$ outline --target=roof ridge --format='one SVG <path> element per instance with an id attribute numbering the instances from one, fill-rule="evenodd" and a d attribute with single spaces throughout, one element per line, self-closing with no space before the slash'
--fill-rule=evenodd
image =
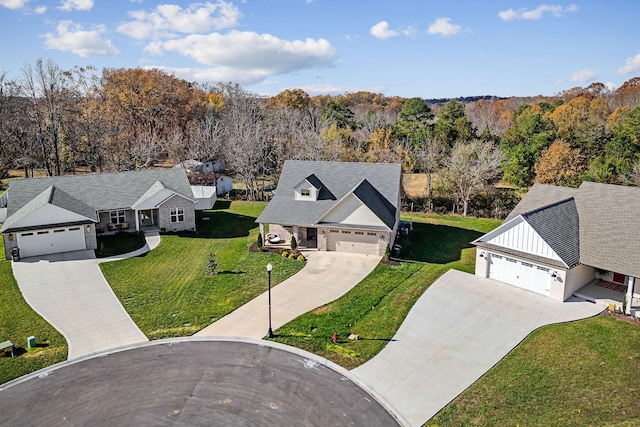
<path id="1" fill-rule="evenodd" d="M 575 200 L 574 196 L 570 196 L 570 197 L 539 207 L 530 211 L 524 212 L 520 214 L 520 215 L 524 217 L 558 205 L 568 202 L 572 200 L 576 201 Z"/>

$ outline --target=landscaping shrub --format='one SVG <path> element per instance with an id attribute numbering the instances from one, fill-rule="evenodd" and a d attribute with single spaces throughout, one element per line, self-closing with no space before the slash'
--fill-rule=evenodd
<path id="1" fill-rule="evenodd" d="M 306 260 L 304 256 L 301 254 L 296 258 L 298 262 L 299 261 L 304 261 Z"/>
<path id="2" fill-rule="evenodd" d="M 292 250 L 295 250 L 297 247 L 297 242 L 294 235 L 293 237 L 292 235 L 290 245 Z"/>
<path id="3" fill-rule="evenodd" d="M 297 257 L 296 256 L 294 253 L 290 253 L 288 256 L 289 259 L 293 259 Z"/>
<path id="4" fill-rule="evenodd" d="M 258 233 L 258 236 L 256 242 L 258 248 L 261 249 L 263 248 L 263 241 L 262 234 L 260 233 Z"/>
<path id="5" fill-rule="evenodd" d="M 289 253 L 285 250 L 283 250 L 281 254 L 281 256 L 286 257 L 288 257 Z"/>
<path id="6" fill-rule="evenodd" d="M 209 256 L 207 266 L 207 271 L 209 275 L 212 275 L 216 273 L 217 264 L 216 257 L 214 253 L 211 253 Z"/>

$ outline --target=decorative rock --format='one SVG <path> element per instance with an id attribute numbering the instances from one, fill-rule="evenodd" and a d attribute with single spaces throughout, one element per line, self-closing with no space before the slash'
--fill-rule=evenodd
<path id="1" fill-rule="evenodd" d="M 359 338 L 359 336 L 355 334 L 351 333 L 348 337 L 349 340 L 358 340 Z"/>

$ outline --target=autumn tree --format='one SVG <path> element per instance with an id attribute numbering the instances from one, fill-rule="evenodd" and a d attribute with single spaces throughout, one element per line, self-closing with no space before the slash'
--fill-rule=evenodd
<path id="1" fill-rule="evenodd" d="M 458 141 L 467 141 L 476 138 L 476 131 L 467 117 L 465 111 L 465 106 L 460 101 L 454 100 L 449 100 L 438 112 L 434 130 L 436 137 L 451 147 Z"/>
<path id="2" fill-rule="evenodd" d="M 474 194 L 496 178 L 501 160 L 500 150 L 491 143 L 474 140 L 469 142 L 463 141 L 456 143 L 452 149 L 450 154 L 444 161 L 445 169 L 443 173 L 444 180 L 452 187 L 459 202 L 462 206 L 462 212 L 464 216 L 468 215 L 469 202 Z"/>
<path id="3" fill-rule="evenodd" d="M 428 127 L 423 127 L 414 133 L 412 142 L 412 146 L 415 156 L 415 166 L 416 170 L 426 174 L 427 180 L 427 207 L 429 211 L 433 210 L 433 176 L 441 168 L 443 160 L 447 151 L 447 147 L 445 143 L 434 135 L 432 128 Z"/>
<path id="4" fill-rule="evenodd" d="M 563 186 L 578 186 L 581 172 L 585 169 L 584 158 L 578 149 L 572 149 L 570 145 L 565 141 L 561 140 L 557 140 L 541 153 L 539 160 L 535 167 L 535 183 L 548 184 Z"/>

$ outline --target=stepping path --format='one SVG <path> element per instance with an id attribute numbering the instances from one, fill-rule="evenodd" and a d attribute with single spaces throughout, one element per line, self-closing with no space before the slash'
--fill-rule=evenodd
<path id="1" fill-rule="evenodd" d="M 421 426 L 498 362 L 534 330 L 545 325 L 576 320 L 595 316 L 603 310 L 603 306 L 574 298 L 564 303 L 490 279 L 486 279 L 451 269 L 430 286 L 413 307 L 391 342 L 372 360 L 351 371 L 392 405 L 414 426 Z"/>
<path id="2" fill-rule="evenodd" d="M 69 348 L 69 359 L 95 352 L 148 340 L 126 312 L 102 274 L 98 264 L 140 255 L 156 247 L 161 242 L 158 232 L 151 232 L 144 236 L 147 242 L 144 248 L 127 254 L 108 258 L 96 259 L 93 250 L 80 251 L 49 255 L 36 258 L 25 258 L 17 262 L 12 262 L 13 271 L 19 287 L 27 303 L 66 338 Z"/>
<path id="3" fill-rule="evenodd" d="M 339 298 L 356 285 L 373 270 L 381 258 L 377 256 L 318 251 L 304 253 L 308 264 L 298 273 L 272 288 L 272 326 L 274 330 L 305 313 Z M 195 334 L 195 336 L 227 336 L 253 338 L 264 338 L 268 330 L 268 293 L 266 292 Z"/>

